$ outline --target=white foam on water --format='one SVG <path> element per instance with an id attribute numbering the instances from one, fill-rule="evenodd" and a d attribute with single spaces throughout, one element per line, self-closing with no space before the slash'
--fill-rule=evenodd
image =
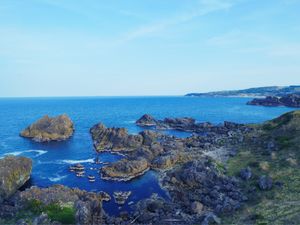
<path id="1" fill-rule="evenodd" d="M 23 151 L 14 151 L 16 152 L 11 152 L 3 154 L 6 156 L 9 155 L 18 156 L 22 154 L 23 153 L 25 152 Z"/>
<path id="2" fill-rule="evenodd" d="M 21 155 L 25 153 L 28 153 L 33 152 L 37 154 L 33 157 L 38 157 L 42 155 L 47 153 L 49 151 L 41 150 L 26 150 L 24 151 L 17 151 L 6 153 L 5 152 L 4 156 L 9 155 L 17 156 Z"/>
<path id="3" fill-rule="evenodd" d="M 24 152 L 36 152 L 37 153 L 36 157 L 40 156 L 47 153 L 49 151 L 43 150 L 28 150 Z"/>
<path id="4" fill-rule="evenodd" d="M 59 162 L 67 163 L 65 164 L 70 164 L 85 163 L 93 163 L 94 162 L 94 158 L 90 158 L 92 159 L 78 160 L 62 160 Z"/>
<path id="5" fill-rule="evenodd" d="M 60 176 L 59 175 L 55 177 L 49 177 L 48 179 L 52 182 L 57 182 L 61 180 L 66 178 L 67 176 L 68 175 Z"/>

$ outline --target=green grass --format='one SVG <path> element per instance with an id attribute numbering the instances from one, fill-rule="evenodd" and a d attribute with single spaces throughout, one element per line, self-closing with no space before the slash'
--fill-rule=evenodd
<path id="1" fill-rule="evenodd" d="M 292 225 L 300 224 L 300 168 L 299 164 L 300 160 L 300 145 L 299 138 L 293 138 L 300 134 L 295 134 L 294 133 L 292 137 L 282 135 L 275 138 L 280 147 L 278 151 L 274 151 L 272 155 L 265 155 L 262 146 L 251 146 L 251 144 L 246 144 L 237 155 L 229 160 L 227 166 L 227 174 L 233 176 L 237 176 L 242 168 L 249 166 L 253 173 L 253 178 L 249 181 L 242 181 L 242 188 L 246 194 L 248 190 L 254 187 L 255 191 L 247 194 L 249 199 L 244 206 L 230 217 L 226 216 L 222 217 L 222 223 L 227 225 L 232 224 L 254 224 L 261 225 L 266 224 L 279 225 L 283 225 L 287 224 Z M 274 182 L 279 181 L 283 184 L 281 187 L 274 185 L 271 191 L 261 191 L 257 186 L 257 181 L 260 175 L 267 175 L 271 176 Z M 268 138 L 266 135 L 264 138 Z"/>
<path id="2" fill-rule="evenodd" d="M 45 207 L 45 211 L 50 219 L 53 221 L 57 221 L 62 223 L 63 224 L 75 224 L 75 211 L 73 207 L 72 208 L 68 207 L 62 207 L 56 204 L 52 204 Z"/>
<path id="3" fill-rule="evenodd" d="M 55 221 L 61 222 L 63 224 L 75 224 L 75 210 L 73 207 L 67 206 L 62 206 L 59 204 L 52 203 L 54 204 L 45 205 L 41 202 L 38 200 L 30 200 L 32 201 L 28 201 L 26 209 L 23 211 L 21 211 L 17 217 L 22 218 L 26 217 L 25 218 L 29 215 L 39 215 L 43 212 L 47 214 L 50 220 Z"/>

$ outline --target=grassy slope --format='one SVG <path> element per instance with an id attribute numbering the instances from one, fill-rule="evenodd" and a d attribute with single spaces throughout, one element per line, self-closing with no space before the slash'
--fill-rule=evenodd
<path id="1" fill-rule="evenodd" d="M 274 120 L 268 122 L 261 126 L 257 126 L 256 133 L 261 141 L 275 140 L 278 146 L 278 150 L 274 151 L 270 154 L 267 154 L 264 145 L 260 144 L 248 142 L 241 148 L 238 155 L 229 160 L 228 165 L 228 175 L 238 175 L 241 169 L 249 166 L 252 170 L 254 177 L 249 181 L 243 182 L 243 187 L 246 192 L 251 189 L 256 189 L 248 194 L 249 200 L 244 207 L 229 218 L 228 216 L 223 218 L 223 224 L 270 224 L 274 225 L 279 224 L 300 224 L 300 132 L 300 110 L 285 114 Z M 262 191 L 258 189 L 257 184 L 258 177 L 262 175 L 268 175 L 272 177 L 274 182 L 279 181 L 283 183 L 282 185 L 274 185 L 271 191 Z"/>

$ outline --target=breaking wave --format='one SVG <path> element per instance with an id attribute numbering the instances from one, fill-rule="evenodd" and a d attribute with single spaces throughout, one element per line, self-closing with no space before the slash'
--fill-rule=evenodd
<path id="1" fill-rule="evenodd" d="M 17 156 L 28 153 L 36 153 L 34 157 L 38 157 L 42 155 L 47 153 L 49 151 L 43 150 L 27 150 L 23 151 L 16 151 L 3 154 L 6 156 L 7 155 L 12 155 Z"/>
<path id="2" fill-rule="evenodd" d="M 68 175 L 60 176 L 59 175 L 55 177 L 49 177 L 48 179 L 52 182 L 57 182 L 61 180 L 66 178 L 67 176 Z"/>

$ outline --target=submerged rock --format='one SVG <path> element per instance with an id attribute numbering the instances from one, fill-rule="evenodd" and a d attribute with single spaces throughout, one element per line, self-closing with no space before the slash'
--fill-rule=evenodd
<path id="1" fill-rule="evenodd" d="M 117 191 L 119 192 L 114 192 L 113 195 L 116 203 L 120 205 L 124 205 L 126 201 L 129 197 L 131 195 L 131 191 L 127 191 L 121 192 L 123 191 Z"/>
<path id="2" fill-rule="evenodd" d="M 32 170 L 32 163 L 31 159 L 23 157 L 8 156 L 0 160 L 0 203 L 4 200 L 10 197 L 21 187 L 30 179 L 30 175 Z"/>
<path id="3" fill-rule="evenodd" d="M 39 142 L 60 141 L 65 140 L 72 136 L 74 129 L 73 123 L 70 118 L 66 115 L 62 115 L 55 117 L 52 118 L 46 115 L 28 127 L 20 133 L 21 136 L 33 139 L 35 141 Z"/>

